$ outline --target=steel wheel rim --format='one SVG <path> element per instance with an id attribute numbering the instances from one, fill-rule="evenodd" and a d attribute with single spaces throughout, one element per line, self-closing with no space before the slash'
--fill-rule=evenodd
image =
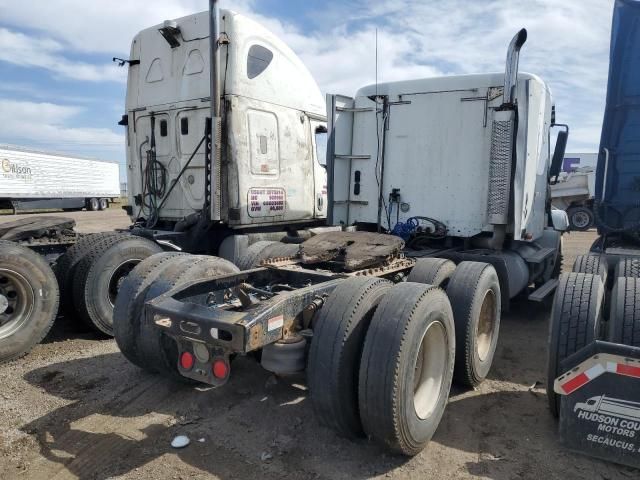
<path id="1" fill-rule="evenodd" d="M 449 367 L 448 344 L 446 329 L 440 321 L 435 321 L 428 326 L 421 340 L 418 354 L 416 360 L 414 374 L 414 390 L 413 401 L 415 413 L 420 419 L 424 420 L 430 417 L 437 406 L 445 376 Z"/>
<path id="2" fill-rule="evenodd" d="M 491 349 L 495 332 L 496 306 L 496 299 L 493 290 L 489 289 L 485 294 L 481 307 L 476 333 L 476 350 L 480 361 L 485 361 L 487 358 Z"/>
<path id="3" fill-rule="evenodd" d="M 588 214 L 586 212 L 580 211 L 579 212 L 575 212 L 572 216 L 572 220 L 574 224 L 577 228 L 584 228 L 588 226 L 590 222 L 590 218 Z"/>
<path id="4" fill-rule="evenodd" d="M 24 276 L 19 273 L 12 270 L 0 268 L 0 295 L 6 299 L 6 306 L 0 314 L 0 339 L 6 338 L 14 334 L 29 319 L 34 308 L 35 298 L 35 294 L 33 288 Z"/>
<path id="5" fill-rule="evenodd" d="M 111 306 L 114 308 L 117 294 L 124 280 L 137 264 L 139 264 L 143 259 L 128 259 L 117 266 L 114 270 L 109 279 L 107 295 L 108 300 Z"/>

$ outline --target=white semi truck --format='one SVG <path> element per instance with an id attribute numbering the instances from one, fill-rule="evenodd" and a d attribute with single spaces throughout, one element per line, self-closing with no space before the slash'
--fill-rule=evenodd
<path id="1" fill-rule="evenodd" d="M 595 190 L 595 164 L 597 160 L 597 154 L 581 153 L 569 154 L 564 157 L 562 169 L 551 185 L 551 200 L 554 207 L 566 211 L 571 230 L 584 231 L 593 227 L 595 222 L 594 204 Z"/>
<path id="2" fill-rule="evenodd" d="M 550 210 L 548 179 L 561 166 L 567 131 L 560 133 L 552 163 L 549 140 L 555 114 L 548 86 L 535 75 L 517 75 L 518 55 L 527 33 L 520 30 L 509 47 L 506 73 L 397 82 L 363 88 L 354 97 L 328 96 L 328 131 L 324 101 L 308 70 L 285 44 L 258 24 L 229 10 L 218 13 L 212 0 L 210 12 L 188 16 L 144 30 L 134 38 L 128 65 L 127 111 L 120 124 L 127 126 L 127 167 L 132 228 L 126 232 L 99 234 L 82 238 L 55 264 L 64 296 L 82 319 L 115 338 L 124 356 L 141 368 L 183 381 L 223 386 L 230 377 L 233 357 L 254 355 L 264 368 L 280 375 L 307 370 L 312 403 L 320 421 L 347 436 L 369 435 L 394 451 L 409 455 L 418 453 L 432 437 L 445 407 L 451 381 L 474 387 L 488 376 L 498 338 L 500 314 L 512 298 L 538 287 L 530 296 L 539 299 L 553 291 L 560 262 L 561 232 L 567 227 L 566 214 Z"/>
<path id="3" fill-rule="evenodd" d="M 61 209 L 65 211 L 83 209 L 94 211 L 108 209 L 109 202 L 120 196 L 119 179 L 119 162 L 85 158 L 41 151 L 8 145 L 0 145 L 0 208 L 10 208 L 14 210 Z"/>

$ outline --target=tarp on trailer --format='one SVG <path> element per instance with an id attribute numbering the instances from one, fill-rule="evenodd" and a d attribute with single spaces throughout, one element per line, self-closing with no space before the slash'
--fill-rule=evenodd
<path id="1" fill-rule="evenodd" d="M 616 0 L 614 7 L 611 38 L 609 72 L 606 103 L 596 175 L 596 200 L 599 204 L 597 224 L 600 234 L 613 230 L 624 228 L 640 230 L 640 0 Z"/>

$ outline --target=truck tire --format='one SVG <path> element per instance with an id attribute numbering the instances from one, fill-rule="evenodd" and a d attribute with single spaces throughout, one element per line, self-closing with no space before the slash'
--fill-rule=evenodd
<path id="1" fill-rule="evenodd" d="M 452 380 L 455 358 L 455 327 L 450 303 L 444 291 L 434 286 L 408 282 L 394 285 L 381 301 L 371 321 L 364 344 L 359 376 L 359 407 L 362 424 L 367 435 L 396 452 L 410 456 L 418 454 L 431 439 L 441 419 L 447 402 Z"/>
<path id="2" fill-rule="evenodd" d="M 82 237 L 66 251 L 63 255 L 59 257 L 53 268 L 57 279 L 60 292 L 60 309 L 67 315 L 74 315 L 76 310 L 73 304 L 73 297 L 72 290 L 77 266 L 80 261 L 87 253 L 91 248 L 93 244 L 104 239 L 121 235 L 116 232 L 105 232 L 101 233 L 91 234 Z"/>
<path id="3" fill-rule="evenodd" d="M 241 271 L 248 270 L 255 267 L 259 261 L 259 256 L 264 249 L 268 246 L 278 242 L 270 241 L 259 241 L 249 245 L 244 255 L 239 258 L 236 263 L 238 267 Z"/>
<path id="4" fill-rule="evenodd" d="M 576 273 L 587 273 L 601 276 L 600 277 L 605 285 L 607 280 L 608 267 L 605 255 L 589 254 L 586 255 L 580 255 L 576 257 L 572 271 Z"/>
<path id="5" fill-rule="evenodd" d="M 44 259 L 29 249 L 9 241 L 0 241 L 0 313 L 0 363 L 16 359 L 26 354 L 47 335 L 55 320 L 59 301 L 59 291 L 54 273 Z"/>
<path id="6" fill-rule="evenodd" d="M 100 211 L 105 210 L 108 208 L 108 200 L 105 198 L 101 198 L 98 200 L 99 204 L 99 209 Z"/>
<path id="7" fill-rule="evenodd" d="M 160 295 L 165 293 L 181 283 L 202 280 L 224 274 L 239 272 L 238 268 L 232 263 L 219 257 L 199 255 L 184 255 L 166 263 L 144 294 L 143 305 Z M 164 375 L 172 379 L 188 383 L 194 382 L 180 374 L 178 368 L 178 350 L 176 341 L 154 326 L 153 319 L 147 318 L 142 310 L 139 319 L 140 329 L 136 339 L 136 343 L 139 359 L 144 369 Z"/>
<path id="8" fill-rule="evenodd" d="M 609 327 L 608 340 L 615 343 L 619 343 L 635 347 L 640 347 L 640 278 L 624 277 L 618 277 L 615 282 L 611 299 L 611 311 L 609 319 Z"/>
<path id="9" fill-rule="evenodd" d="M 601 277 L 592 273 L 564 273 L 560 276 L 553 302 L 550 320 L 548 342 L 547 389 L 548 402 L 552 414 L 557 417 L 559 413 L 560 403 L 560 398 L 553 390 L 554 381 L 562 373 L 560 365 L 563 360 L 599 337 L 600 327 L 604 297 L 604 287 Z"/>
<path id="10" fill-rule="evenodd" d="M 91 198 L 87 200 L 87 210 L 92 211 L 98 211 L 99 209 L 99 202 L 97 198 Z"/>
<path id="11" fill-rule="evenodd" d="M 418 258 L 416 264 L 410 272 L 407 278 L 407 282 L 423 283 L 445 288 L 454 272 L 456 268 L 455 263 L 451 260 L 439 258 Z"/>
<path id="12" fill-rule="evenodd" d="M 616 270 L 616 277 L 627 277 L 640 278 L 640 259 L 632 258 L 624 258 L 619 260 Z"/>
<path id="13" fill-rule="evenodd" d="M 140 318 L 142 314 L 145 294 L 149 287 L 162 271 L 165 265 L 176 257 L 189 255 L 185 253 L 173 252 L 162 252 L 148 257 L 137 265 L 125 279 L 122 284 L 115 303 L 113 317 L 114 336 L 119 349 L 129 361 L 140 368 L 144 368 L 138 351 L 136 342 L 140 329 Z"/>
<path id="14" fill-rule="evenodd" d="M 595 218 L 592 210 L 586 207 L 570 207 L 566 212 L 568 217 L 570 230 L 577 231 L 584 231 L 588 230 L 593 227 Z"/>
<path id="15" fill-rule="evenodd" d="M 449 282 L 446 291 L 452 306 L 456 333 L 456 355 L 454 375 L 454 383 L 474 388 L 484 380 L 490 371 L 498 341 L 501 312 L 501 294 L 498 276 L 493 266 L 488 263 L 464 261 L 459 264 Z"/>
<path id="16" fill-rule="evenodd" d="M 299 244 L 288 244 L 279 242 L 263 241 L 258 241 L 248 247 L 247 252 L 237 261 L 238 267 L 242 270 L 246 270 L 258 267 L 262 261 L 270 258 L 287 257 L 294 256 L 299 250 Z"/>
<path id="17" fill-rule="evenodd" d="M 330 294 L 316 319 L 309 353 L 307 373 L 311 400 L 315 414 L 319 422 L 333 429 L 341 435 L 352 438 L 363 435 L 358 409 L 358 376 L 362 350 L 367 329 L 376 308 L 383 297 L 390 289 L 392 285 L 388 280 L 368 277 L 352 277 L 344 281 Z"/>
<path id="18" fill-rule="evenodd" d="M 73 292 L 74 304 L 80 319 L 92 328 L 109 336 L 113 336 L 113 310 L 118 291 L 127 275 L 131 272 L 136 265 L 149 256 L 162 251 L 161 247 L 152 241 L 145 238 L 125 234 L 121 234 L 94 243 L 87 253 L 80 261 L 77 267 L 73 285 Z"/>

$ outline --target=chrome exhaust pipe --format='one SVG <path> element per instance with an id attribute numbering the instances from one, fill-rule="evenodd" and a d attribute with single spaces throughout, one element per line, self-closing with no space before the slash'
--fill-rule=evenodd
<path id="1" fill-rule="evenodd" d="M 519 58 L 519 53 L 522 46 L 526 41 L 527 37 L 527 30 L 523 28 L 514 36 L 510 43 L 507 51 L 504 81 L 503 100 L 503 106 L 512 106 L 515 102 L 515 90 L 517 83 L 517 78 Z"/>

